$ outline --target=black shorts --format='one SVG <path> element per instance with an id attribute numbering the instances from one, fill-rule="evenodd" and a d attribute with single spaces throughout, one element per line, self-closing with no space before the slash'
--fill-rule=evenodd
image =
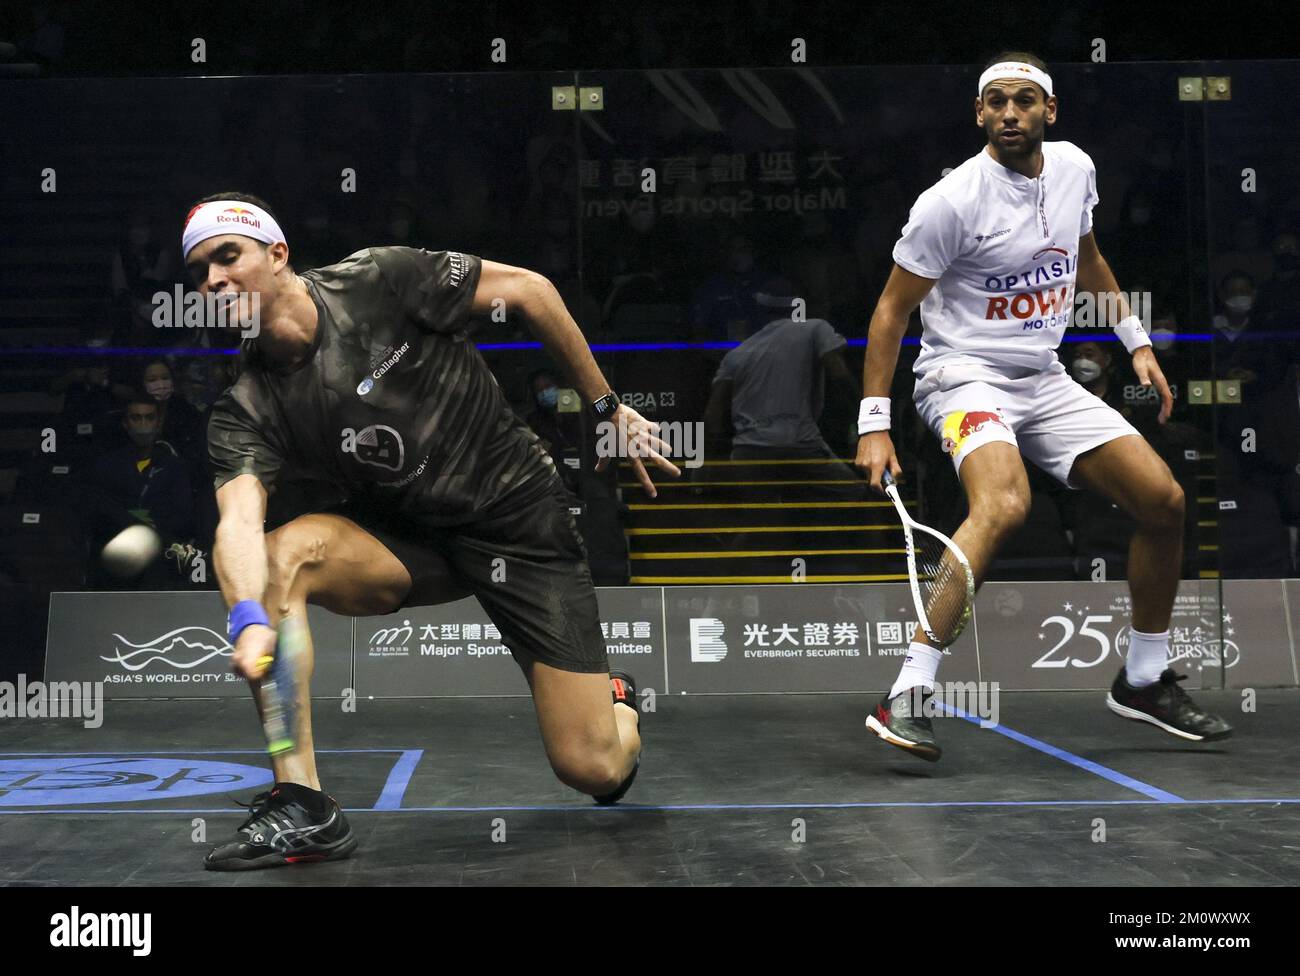
<path id="1" fill-rule="evenodd" d="M 416 517 L 360 499 L 329 509 L 352 520 L 386 546 L 407 569 L 413 584 L 400 607 L 428 605 L 448 598 L 448 581 L 476 597 L 519 663 L 532 659 L 567 672 L 606 673 L 608 666 L 597 601 L 583 540 L 569 507 L 577 502 L 557 477 L 499 505 L 481 521 L 455 526 L 434 527 L 421 524 Z"/>

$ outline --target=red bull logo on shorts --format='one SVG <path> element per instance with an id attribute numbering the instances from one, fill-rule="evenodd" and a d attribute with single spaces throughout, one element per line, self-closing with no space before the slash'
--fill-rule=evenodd
<path id="1" fill-rule="evenodd" d="M 942 432 L 942 449 L 954 458 L 959 457 L 969 438 L 990 423 L 998 425 L 1008 430 L 999 413 L 983 411 L 955 411 L 946 416 Z"/>

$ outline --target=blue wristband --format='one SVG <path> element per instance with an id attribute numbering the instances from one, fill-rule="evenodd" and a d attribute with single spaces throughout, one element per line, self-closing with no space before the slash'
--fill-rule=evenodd
<path id="1" fill-rule="evenodd" d="M 261 604 L 255 600 L 244 600 L 237 603 L 231 610 L 228 617 L 228 640 L 233 645 L 237 640 L 240 633 L 248 626 L 254 624 L 270 626 L 269 618 Z"/>

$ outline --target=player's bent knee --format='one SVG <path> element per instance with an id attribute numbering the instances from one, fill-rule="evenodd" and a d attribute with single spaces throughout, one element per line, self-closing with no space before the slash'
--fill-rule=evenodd
<path id="1" fill-rule="evenodd" d="M 280 527 L 267 536 L 268 567 L 270 576 L 269 583 L 287 594 L 303 579 L 304 572 L 321 567 L 327 558 L 329 532 L 310 518 L 300 518 Z"/>
<path id="2" fill-rule="evenodd" d="M 624 776 L 623 764 L 612 750 L 602 754 L 591 752 L 581 755 L 569 755 L 552 759 L 552 767 L 557 777 L 566 785 L 580 792 L 594 796 L 603 796 L 614 792 L 622 783 Z"/>
<path id="3" fill-rule="evenodd" d="M 1186 507 L 1185 495 L 1181 486 L 1171 476 L 1167 484 L 1155 493 L 1141 514 L 1140 520 L 1146 524 L 1160 528 L 1174 529 L 1183 526 Z"/>
<path id="4" fill-rule="evenodd" d="M 1007 488 L 984 494 L 971 508 L 972 517 L 1000 535 L 1010 534 L 1018 530 L 1028 518 L 1031 502 L 1028 492 L 1014 487 Z"/>

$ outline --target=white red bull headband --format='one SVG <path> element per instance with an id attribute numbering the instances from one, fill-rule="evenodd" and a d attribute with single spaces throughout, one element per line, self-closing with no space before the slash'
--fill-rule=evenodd
<path id="1" fill-rule="evenodd" d="M 269 244 L 287 240 L 274 218 L 262 208 L 250 203 L 232 200 L 219 200 L 200 204 L 190 211 L 184 224 L 182 246 L 183 256 L 187 257 L 193 248 L 203 241 L 213 237 L 229 234 L 238 234 Z"/>
<path id="2" fill-rule="evenodd" d="M 977 95 L 981 97 L 986 87 L 994 80 L 1006 78 L 1018 78 L 1036 83 L 1041 86 L 1049 97 L 1053 95 L 1052 78 L 1043 70 L 1024 62 L 1008 61 L 995 64 L 986 69 L 980 76 Z"/>

